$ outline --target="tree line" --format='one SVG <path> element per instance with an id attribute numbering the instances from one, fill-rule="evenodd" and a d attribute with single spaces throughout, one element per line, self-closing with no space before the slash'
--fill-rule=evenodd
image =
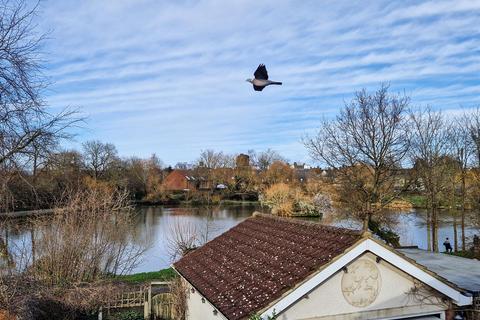
<path id="1" fill-rule="evenodd" d="M 120 157 L 114 144 L 102 142 L 98 140 L 91 140 L 83 143 L 81 151 L 75 150 L 63 150 L 52 145 L 49 149 L 44 148 L 45 153 L 23 153 L 21 165 L 17 162 L 14 166 L 3 166 L 1 201 L 3 210 L 25 210 L 51 207 L 55 202 L 67 190 L 79 189 L 91 179 L 105 182 L 118 189 L 127 190 L 132 200 L 138 200 L 161 201 L 167 194 L 162 185 L 164 178 L 175 169 L 190 170 L 191 174 L 208 180 L 212 189 L 219 183 L 224 183 L 231 191 L 244 192 L 255 191 L 259 176 L 250 171 L 232 171 L 236 166 L 236 155 L 231 155 L 209 149 L 203 150 L 193 164 L 179 163 L 173 167 L 165 165 L 161 159 L 154 153 L 149 158 L 129 157 Z M 261 152 L 249 151 L 250 162 L 251 166 L 265 173 L 262 179 L 277 181 L 280 176 L 292 175 L 290 167 L 286 164 L 284 158 L 274 150 L 268 149 Z"/>

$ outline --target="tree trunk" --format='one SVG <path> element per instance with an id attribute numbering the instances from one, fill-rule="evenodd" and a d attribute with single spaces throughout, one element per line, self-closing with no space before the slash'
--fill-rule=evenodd
<path id="1" fill-rule="evenodd" d="M 458 250 L 458 240 L 457 223 L 457 213 L 456 209 L 453 213 L 453 223 L 454 241 L 454 251 L 457 252 Z"/>
<path id="2" fill-rule="evenodd" d="M 371 203 L 369 202 L 365 205 L 367 206 L 363 220 L 363 232 L 367 232 L 369 229 L 369 222 L 371 218 L 372 213 L 371 210 Z"/>
<path id="3" fill-rule="evenodd" d="M 364 218 L 363 221 L 363 229 L 362 227 L 363 232 L 365 232 L 369 230 L 369 214 L 367 213 Z"/>
<path id="4" fill-rule="evenodd" d="M 466 249 L 466 243 L 465 226 L 465 211 L 462 207 L 461 221 L 461 225 L 462 239 L 462 251 L 465 251 Z"/>
<path id="5" fill-rule="evenodd" d="M 466 174 L 462 173 L 462 191 L 461 189 L 462 195 L 462 202 L 461 206 L 462 214 L 461 220 L 462 236 L 462 251 L 465 251 L 466 249 L 465 236 L 465 215 L 466 195 L 466 182 L 465 175 Z"/>
<path id="6" fill-rule="evenodd" d="M 432 245 L 431 238 L 431 213 L 430 208 L 427 212 L 426 222 L 427 226 L 427 249 L 428 251 L 432 251 L 432 248 L 431 243 Z"/>
<path id="7" fill-rule="evenodd" d="M 432 220 L 432 224 L 431 222 L 432 228 L 432 249 L 434 252 L 438 252 L 438 241 L 437 237 L 438 233 L 437 228 L 437 224 L 438 220 L 437 215 L 437 211 L 435 207 L 433 207 L 432 210 L 432 216 L 431 214 Z"/>
<path id="8" fill-rule="evenodd" d="M 432 251 L 434 252 L 438 252 L 438 248 L 437 229 L 437 219 L 438 221 L 437 214 L 437 208 L 436 193 L 435 189 L 434 189 L 431 195 L 431 224 L 432 230 L 431 228 L 432 235 L 432 239 L 431 237 L 432 243 Z"/>

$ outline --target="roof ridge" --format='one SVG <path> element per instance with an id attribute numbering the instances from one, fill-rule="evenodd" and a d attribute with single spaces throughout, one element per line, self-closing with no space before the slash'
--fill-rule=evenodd
<path id="1" fill-rule="evenodd" d="M 329 229 L 333 231 L 347 232 L 353 234 L 360 236 L 362 235 L 362 231 L 358 230 L 341 227 L 322 224 L 318 222 L 314 221 L 308 221 L 299 219 L 295 219 L 291 217 L 278 216 L 276 215 L 263 213 L 256 210 L 249 219 L 257 217 L 265 218 L 275 220 L 287 222 L 307 226 L 311 226 L 324 229 Z"/>

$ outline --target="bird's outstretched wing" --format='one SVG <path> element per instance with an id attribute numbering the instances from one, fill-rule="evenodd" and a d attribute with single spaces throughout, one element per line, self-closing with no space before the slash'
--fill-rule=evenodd
<path id="1" fill-rule="evenodd" d="M 257 86 L 253 85 L 254 90 L 257 91 L 261 91 L 266 87 L 262 86 Z"/>
<path id="2" fill-rule="evenodd" d="M 264 64 L 260 64 L 254 73 L 255 78 L 257 79 L 268 80 L 268 74 L 266 68 Z"/>

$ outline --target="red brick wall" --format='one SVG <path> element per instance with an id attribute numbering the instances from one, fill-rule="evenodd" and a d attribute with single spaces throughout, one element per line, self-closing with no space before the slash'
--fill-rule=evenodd
<path id="1" fill-rule="evenodd" d="M 174 170 L 165 178 L 164 182 L 164 186 L 166 190 L 173 191 L 179 191 L 181 190 L 188 189 L 188 183 L 184 173 L 183 172 L 178 170 Z"/>

